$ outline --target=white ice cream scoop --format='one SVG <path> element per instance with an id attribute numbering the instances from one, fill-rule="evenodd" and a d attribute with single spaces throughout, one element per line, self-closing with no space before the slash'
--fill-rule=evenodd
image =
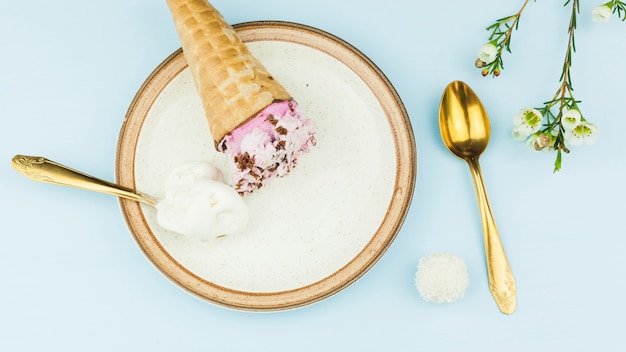
<path id="1" fill-rule="evenodd" d="M 210 164 L 205 162 L 192 161 L 177 166 L 168 176 L 165 183 L 165 198 L 156 203 L 157 211 L 157 221 L 162 227 L 175 232 L 205 240 L 237 233 L 244 229 L 248 221 L 248 214 L 247 207 L 241 196 L 232 188 L 224 183 L 224 179 L 221 171 Z"/>
<path id="2" fill-rule="evenodd" d="M 75 170 L 42 157 L 17 155 L 11 160 L 14 169 L 35 181 L 75 187 L 133 200 L 156 207 L 158 224 L 170 231 L 204 240 L 238 233 L 246 227 L 248 220 L 248 209 L 241 196 L 231 187 L 224 183 L 221 171 L 210 164 L 202 162 L 190 162 L 182 164 L 174 169 L 165 181 L 165 198 L 160 200 L 127 187 L 102 180 Z"/>

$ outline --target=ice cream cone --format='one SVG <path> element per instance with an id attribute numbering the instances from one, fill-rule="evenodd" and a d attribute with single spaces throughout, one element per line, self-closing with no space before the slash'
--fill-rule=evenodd
<path id="1" fill-rule="evenodd" d="M 205 112 L 216 147 L 226 135 L 252 118 L 263 109 L 275 101 L 289 100 L 291 96 L 287 91 L 266 69 L 261 62 L 253 56 L 232 27 L 214 7 L 205 0 L 167 0 L 182 46 L 184 55 L 190 69 Z"/>
<path id="2" fill-rule="evenodd" d="M 234 30 L 214 7 L 205 0 L 167 0 L 182 46 L 184 55 L 190 69 L 206 115 L 217 150 L 225 153 L 229 161 L 229 169 L 227 173 L 231 175 L 231 183 L 239 193 L 244 194 L 260 188 L 271 180 L 288 174 L 296 165 L 300 156 L 316 144 L 315 129 L 310 120 L 299 113 L 298 105 L 287 91 L 250 52 Z"/>

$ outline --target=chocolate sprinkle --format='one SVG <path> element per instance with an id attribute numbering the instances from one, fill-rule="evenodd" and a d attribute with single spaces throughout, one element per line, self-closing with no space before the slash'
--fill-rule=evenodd
<path id="1" fill-rule="evenodd" d="M 278 121 L 274 116 L 275 115 L 269 115 L 266 120 L 272 125 L 275 126 L 277 125 Z"/>
<path id="2" fill-rule="evenodd" d="M 248 152 L 246 152 L 238 156 L 234 156 L 234 161 L 237 166 L 238 166 L 239 170 L 243 170 L 254 167 L 255 163 L 255 162 L 254 158 L 250 156 Z"/>

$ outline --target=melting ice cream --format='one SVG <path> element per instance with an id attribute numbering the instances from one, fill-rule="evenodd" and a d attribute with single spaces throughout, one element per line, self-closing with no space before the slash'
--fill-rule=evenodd
<path id="1" fill-rule="evenodd" d="M 308 151 L 316 143 L 314 126 L 309 119 L 302 116 L 298 111 L 298 104 L 293 100 L 276 102 L 268 106 L 248 122 L 226 135 L 218 147 L 219 151 L 224 151 L 234 165 L 232 178 L 235 188 L 242 194 L 254 191 L 273 179 L 287 175 L 297 164 L 298 159 L 301 154 Z"/>
<path id="2" fill-rule="evenodd" d="M 231 187 L 224 183 L 222 172 L 207 162 L 186 162 L 175 168 L 166 179 L 165 188 L 165 198 L 157 204 L 157 220 L 160 226 L 168 230 L 191 237 L 207 240 L 227 235 L 236 234 L 245 228 L 248 222 L 248 209 L 241 196 Z"/>

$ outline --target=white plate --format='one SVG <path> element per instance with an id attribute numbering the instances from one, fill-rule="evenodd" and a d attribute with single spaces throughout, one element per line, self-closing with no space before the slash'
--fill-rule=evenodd
<path id="1" fill-rule="evenodd" d="M 325 32 L 303 25 L 281 22 L 253 22 L 235 26 L 242 39 L 280 82 L 288 89 L 317 127 L 317 146 L 302 157 L 298 166 L 291 174 L 244 198 L 251 212 L 250 224 L 244 233 L 207 242 L 201 242 L 163 230 L 156 222 L 154 209 L 131 201 L 121 200 L 122 213 L 140 248 L 162 273 L 189 292 L 217 304 L 243 310 L 276 310 L 294 308 L 318 301 L 335 293 L 355 281 L 376 263 L 393 241 L 405 218 L 413 193 L 417 164 L 414 138 L 408 116 L 397 93 L 379 69 L 360 52 L 345 42 Z M 205 117 L 182 52 L 178 50 L 157 67 L 139 91 L 130 107 L 120 134 L 117 157 L 117 182 L 162 198 L 164 178 L 176 165 L 189 160 L 208 160 L 226 172 L 225 156 L 215 150 Z"/>

